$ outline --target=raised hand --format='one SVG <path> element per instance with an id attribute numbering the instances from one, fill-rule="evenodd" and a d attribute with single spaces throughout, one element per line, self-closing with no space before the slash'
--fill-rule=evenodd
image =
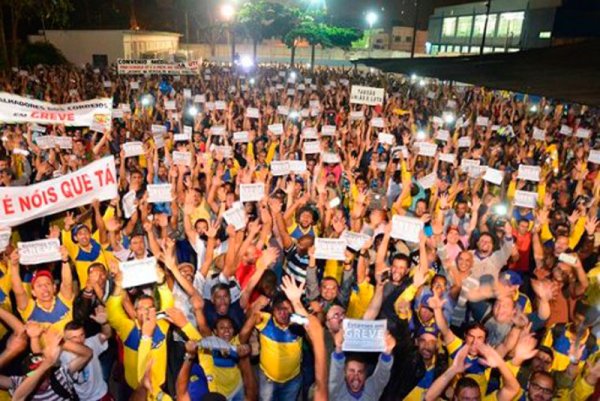
<path id="1" fill-rule="evenodd" d="M 305 284 L 303 283 L 298 286 L 294 280 L 288 276 L 284 276 L 282 280 L 281 289 L 285 294 L 288 299 L 293 303 L 300 302 L 301 298 L 304 293 Z"/>
<path id="2" fill-rule="evenodd" d="M 106 324 L 108 320 L 108 317 L 107 312 L 104 306 L 100 305 L 99 305 L 94 309 L 94 314 L 90 316 L 90 318 L 99 324 L 102 325 Z"/>

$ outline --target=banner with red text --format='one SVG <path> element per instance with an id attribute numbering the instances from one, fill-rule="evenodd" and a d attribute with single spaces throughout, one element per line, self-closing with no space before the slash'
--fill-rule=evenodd
<path id="1" fill-rule="evenodd" d="M 90 203 L 96 198 L 101 201 L 116 198 L 118 194 L 114 157 L 110 156 L 96 161 L 72 173 L 50 180 L 27 186 L 15 187 L 0 187 L 0 227 L 13 227 L 34 219 L 47 216 Z"/>
<path id="2" fill-rule="evenodd" d="M 66 126 L 73 126 L 90 127 L 98 118 L 98 116 L 107 116 L 109 122 L 112 114 L 112 99 L 108 98 L 101 98 L 80 102 L 64 104 L 55 104 L 23 97 L 13 94 L 5 92 L 0 92 L 0 122 L 9 123 L 24 123 L 31 122 L 43 124 L 63 124 Z"/>

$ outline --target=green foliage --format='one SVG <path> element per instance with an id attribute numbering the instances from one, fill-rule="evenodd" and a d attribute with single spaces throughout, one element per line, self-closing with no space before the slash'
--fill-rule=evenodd
<path id="1" fill-rule="evenodd" d="M 248 2 L 243 4 L 237 14 L 237 22 L 243 33 L 250 37 L 254 42 L 258 43 L 267 38 L 272 37 L 280 37 L 285 35 L 297 17 L 295 10 L 278 3 L 272 3 L 264 0 L 260 0 L 256 2 Z"/>
<path id="2" fill-rule="evenodd" d="M 296 39 L 304 39 L 311 45 L 319 45 L 324 48 L 339 47 L 343 49 L 347 49 L 351 48 L 353 42 L 361 38 L 362 34 L 359 30 L 335 26 L 328 25 L 324 23 L 318 23 L 307 17 L 299 26 L 293 29 L 284 37 L 284 41 L 289 48 Z"/>
<path id="3" fill-rule="evenodd" d="M 48 42 L 38 42 L 24 45 L 20 50 L 19 61 L 20 59 L 20 65 L 32 67 L 39 64 L 50 65 L 66 65 L 68 62 L 60 50 L 50 43 Z"/>

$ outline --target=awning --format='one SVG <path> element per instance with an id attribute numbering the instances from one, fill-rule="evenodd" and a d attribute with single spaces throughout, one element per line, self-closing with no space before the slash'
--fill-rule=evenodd
<path id="1" fill-rule="evenodd" d="M 494 89 L 501 89 L 541 96 L 568 102 L 572 102 L 590 105 L 600 105 L 600 39 L 578 43 L 540 49 L 535 49 L 511 53 L 500 53 L 451 57 L 440 57 L 405 59 L 360 59 L 355 62 L 387 72 L 402 73 L 467 83 Z"/>

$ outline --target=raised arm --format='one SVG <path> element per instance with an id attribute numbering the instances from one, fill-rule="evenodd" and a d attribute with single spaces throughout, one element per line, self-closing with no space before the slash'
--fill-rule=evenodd
<path id="1" fill-rule="evenodd" d="M 60 295 L 67 300 L 73 300 L 74 295 L 73 286 L 73 280 L 71 267 L 69 263 L 69 258 L 67 249 L 62 245 L 60 249 L 62 259 L 61 276 Z"/>
<path id="2" fill-rule="evenodd" d="M 12 252 L 10 256 L 9 266 L 10 270 L 10 276 L 11 280 L 12 290 L 15 296 L 18 311 L 23 311 L 27 308 L 30 298 L 26 291 L 24 287 L 20 276 L 19 267 L 19 254 L 18 249 L 15 248 Z"/>

